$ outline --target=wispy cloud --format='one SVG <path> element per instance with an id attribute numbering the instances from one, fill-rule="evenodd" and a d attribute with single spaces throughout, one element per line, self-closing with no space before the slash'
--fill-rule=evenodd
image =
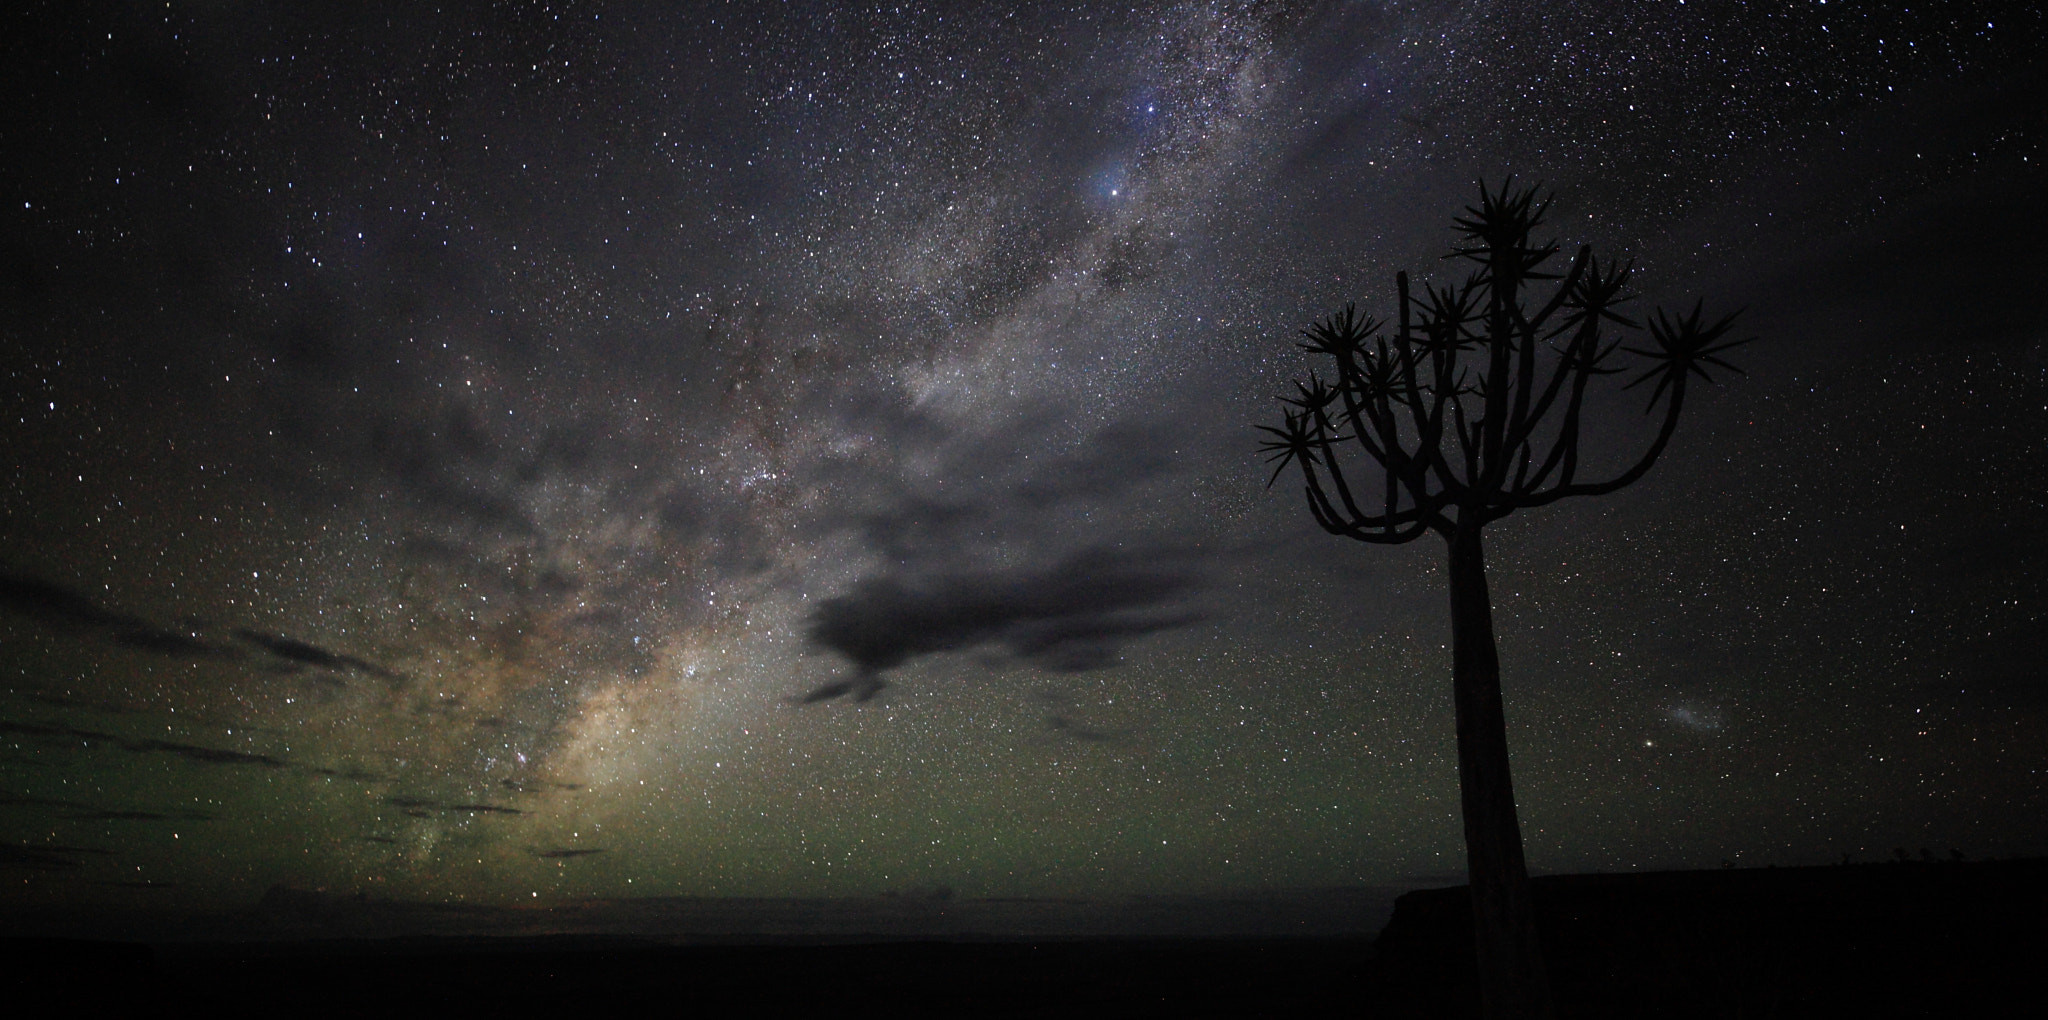
<path id="1" fill-rule="evenodd" d="M 139 753 L 165 753 L 203 764 L 234 765 L 249 765 L 279 769 L 292 767 L 294 763 L 269 755 L 227 750 L 152 738 L 134 739 L 100 731 L 88 730 L 60 723 L 34 723 L 0 719 L 0 734 L 10 733 L 51 738 L 68 738 L 100 743 L 118 749 Z"/>

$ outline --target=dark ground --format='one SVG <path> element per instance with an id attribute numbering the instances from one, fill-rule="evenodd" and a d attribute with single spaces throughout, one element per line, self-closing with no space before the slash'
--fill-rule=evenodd
<path id="1" fill-rule="evenodd" d="M 1966 863 L 1925 862 L 1615 875 L 1548 876 L 1533 880 L 1550 977 L 1561 1016 L 1586 1018 L 1919 1017 L 2048 1016 L 2040 985 L 2048 967 L 2048 859 Z M 1377 942 L 1366 980 L 1376 1017 L 1476 1017 L 1469 906 L 1464 887 L 1415 892 L 1401 898 Z"/>
<path id="2" fill-rule="evenodd" d="M 561 940 L 395 940 L 386 944 L 316 943 L 255 946 L 175 946 L 41 941 L 9 945 L 13 1002 L 35 987 L 58 988 L 72 1004 L 102 1009 L 183 1003 L 206 1016 L 366 1016 L 398 1012 L 618 1015 L 641 1008 L 688 1016 L 1091 1017 L 1326 1016 L 1332 1005 L 1354 1005 L 1369 940 L 902 943 L 674 947 L 581 937 Z"/>
<path id="3" fill-rule="evenodd" d="M 51 991 L 73 1008 L 186 1005 L 211 1016 L 356 1016 L 405 1012 L 616 1012 L 643 1008 L 711 1015 L 1086 1017 L 1390 1016 L 1443 1018 L 1477 1014 L 1463 888 L 1409 893 L 1377 939 L 913 941 L 684 946 L 620 937 L 487 939 L 425 938 L 249 943 L 127 943 L 11 938 L 0 942 L 6 1001 L 23 1003 Z M 1544 877 L 1535 881 L 1550 967 L 1562 1017 L 1862 1017 L 2043 1015 L 2038 988 L 2048 952 L 2048 860 Z"/>

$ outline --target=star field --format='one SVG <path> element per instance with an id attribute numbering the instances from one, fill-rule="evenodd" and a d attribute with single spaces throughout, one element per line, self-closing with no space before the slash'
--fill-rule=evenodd
<path id="1" fill-rule="evenodd" d="M 1999 4 L 1692 3 L 1662 4 L 506 4 L 487 8 L 60 5 L 8 15 L 0 305 L 0 881 L 18 903 L 234 904 L 280 884 L 403 899 L 555 903 L 584 897 L 850 895 L 948 887 L 967 897 L 1086 896 L 1419 883 L 1460 872 L 1442 548 L 1354 546 L 1320 533 L 1286 485 L 1265 492 L 1252 428 L 1306 366 L 1291 337 L 1346 301 L 1390 313 L 1394 270 L 1448 280 L 1449 221 L 1486 181 L 1513 175 L 1556 189 L 1555 235 L 1636 263 L 1642 305 L 1744 307 L 1748 375 L 1699 395 L 1658 468 L 1631 490 L 1504 519 L 1487 533 L 1519 804 L 1532 869 L 1546 871 L 1816 863 L 1924 846 L 1979 856 L 2046 852 L 2041 647 L 2048 561 L 2048 364 L 2024 282 L 2041 268 L 2020 214 L 2040 175 L 2040 14 Z M 1636 392 L 1604 400 L 1590 445 L 1619 460 L 1644 436 Z"/>

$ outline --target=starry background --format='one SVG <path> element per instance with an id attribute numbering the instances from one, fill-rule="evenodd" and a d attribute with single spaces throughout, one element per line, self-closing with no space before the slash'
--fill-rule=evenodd
<path id="1" fill-rule="evenodd" d="M 2048 852 L 2048 705 L 2040 673 L 2048 579 L 2048 365 L 2038 313 L 2043 16 L 2013 5 L 1820 3 L 683 4 L 323 5 L 176 1 L 163 5 L 31 5 L 6 16 L 0 179 L 0 874 L 15 904 L 235 905 L 280 884 L 397 899 L 520 902 L 642 896 L 861 896 L 945 886 L 965 897 L 1098 896 L 1457 881 L 1461 871 L 1441 546 L 1363 547 L 1321 534 L 1286 484 L 1266 492 L 1253 427 L 1308 364 L 1292 333 L 1351 299 L 1388 312 L 1395 269 L 1448 280 L 1449 222 L 1485 178 L 1546 182 L 1558 240 L 1635 261 L 1644 302 L 1745 309 L 1744 378 L 1700 394 L 1662 463 L 1631 490 L 1503 520 L 1487 533 L 1522 824 L 1537 872 L 1822 863 L 1927 847 L 1981 857 Z M 1592 444 L 1617 461 L 1645 437 L 1636 394 L 1604 404 Z M 872 701 L 799 699 L 866 669 L 888 684 Z"/>

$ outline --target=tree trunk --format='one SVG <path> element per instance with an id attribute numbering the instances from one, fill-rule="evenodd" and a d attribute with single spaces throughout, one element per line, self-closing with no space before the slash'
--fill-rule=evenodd
<path id="1" fill-rule="evenodd" d="M 1460 783 L 1481 996 L 1485 1015 L 1490 1020 L 1552 1017 L 1550 993 L 1537 939 L 1534 913 L 1511 781 L 1499 671 L 1479 527 L 1471 514 L 1461 513 L 1450 542 L 1449 570 L 1453 653 L 1453 673 Z"/>

